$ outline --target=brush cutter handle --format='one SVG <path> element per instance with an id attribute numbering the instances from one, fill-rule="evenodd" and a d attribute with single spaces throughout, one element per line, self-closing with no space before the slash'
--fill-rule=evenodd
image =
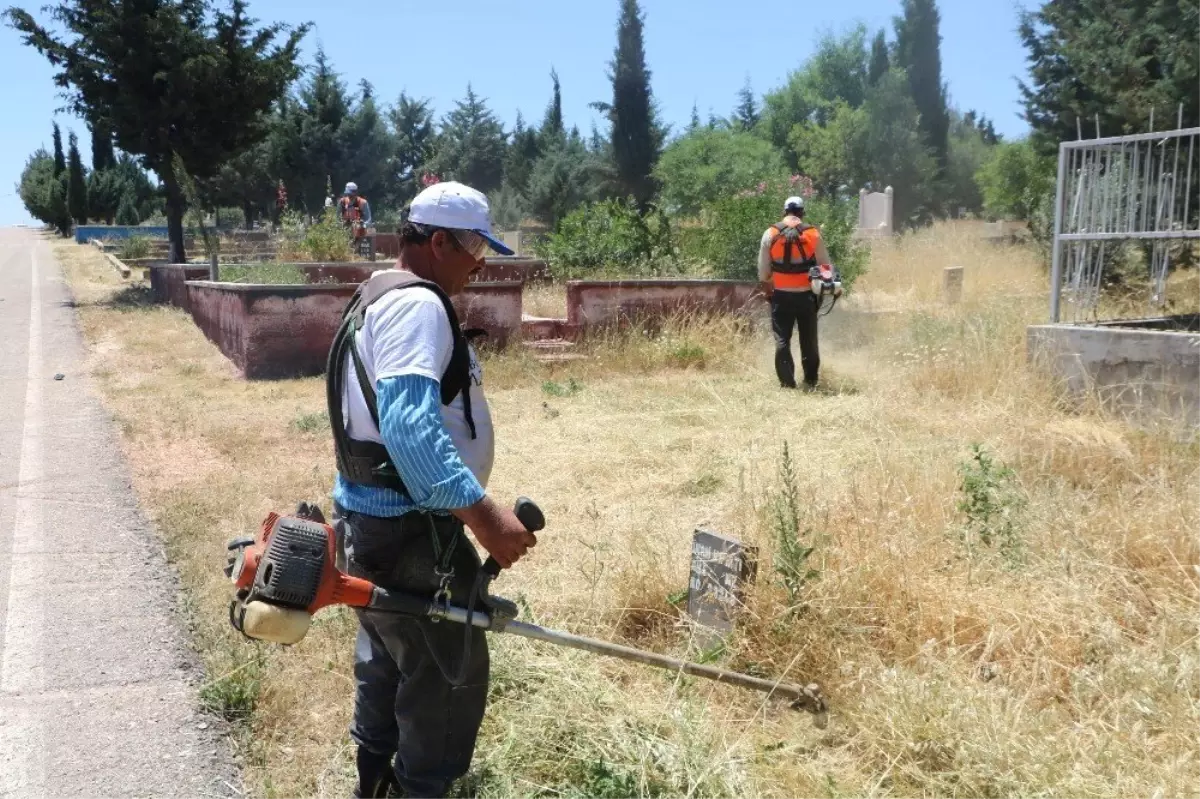
<path id="1" fill-rule="evenodd" d="M 535 533 L 545 528 L 545 518 L 540 508 L 531 499 L 524 497 L 519 497 L 514 506 L 514 514 L 531 533 Z M 482 568 L 483 572 L 491 578 L 498 576 L 502 568 L 494 557 L 489 556 Z"/>

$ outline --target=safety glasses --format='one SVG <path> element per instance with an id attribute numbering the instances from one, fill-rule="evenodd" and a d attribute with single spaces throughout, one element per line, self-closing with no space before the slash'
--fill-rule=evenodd
<path id="1" fill-rule="evenodd" d="M 488 241 L 474 232 L 460 229 L 447 229 L 447 231 L 458 246 L 476 260 L 482 260 L 490 249 Z"/>

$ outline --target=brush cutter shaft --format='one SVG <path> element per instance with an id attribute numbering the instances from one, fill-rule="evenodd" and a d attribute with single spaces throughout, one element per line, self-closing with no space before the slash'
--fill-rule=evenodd
<path id="1" fill-rule="evenodd" d="M 814 689 L 786 683 L 777 682 L 682 660 L 646 651 L 559 631 L 547 629 L 536 625 L 510 620 L 502 631 L 553 644 L 626 660 L 673 671 L 681 671 L 687 674 L 741 687 L 781 696 L 804 703 L 820 702 L 819 696 Z"/>
<path id="2" fill-rule="evenodd" d="M 493 626 L 492 619 L 487 613 L 477 611 L 469 615 L 472 626 L 495 632 L 509 633 L 552 644 L 648 665 L 788 698 L 801 703 L 814 705 L 813 710 L 819 710 L 823 705 L 815 688 L 773 681 L 699 664 L 600 640 L 576 635 L 510 619 L 501 626 Z M 455 606 L 441 607 L 433 603 L 414 597 L 377 590 L 371 608 L 424 616 L 465 625 L 468 620 L 468 610 Z"/>

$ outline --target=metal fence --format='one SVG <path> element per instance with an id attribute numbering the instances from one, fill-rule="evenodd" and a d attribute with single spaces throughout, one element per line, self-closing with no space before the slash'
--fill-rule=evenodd
<path id="1" fill-rule="evenodd" d="M 1141 241 L 1147 253 L 1150 282 L 1147 311 L 1151 315 L 1160 312 L 1165 302 L 1167 276 L 1183 245 L 1200 244 L 1200 204 L 1196 196 L 1200 189 L 1200 127 L 1165 132 L 1064 142 L 1060 143 L 1056 189 L 1050 312 L 1051 322 L 1066 320 L 1076 323 L 1097 321 L 1104 269 L 1127 241 Z"/>

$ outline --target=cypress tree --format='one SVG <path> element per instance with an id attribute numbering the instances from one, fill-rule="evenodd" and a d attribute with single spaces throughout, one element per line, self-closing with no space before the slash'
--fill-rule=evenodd
<path id="1" fill-rule="evenodd" d="M 873 42 L 868 71 L 868 85 L 874 86 L 890 70 L 890 60 L 884 32 L 881 28 L 877 33 Z"/>
<path id="2" fill-rule="evenodd" d="M 54 172 L 56 176 L 61 175 L 66 169 L 66 162 L 62 142 L 61 132 L 59 127 L 56 122 L 53 125 L 53 132 L 52 136 L 53 142 Z"/>
<path id="3" fill-rule="evenodd" d="M 632 197 L 640 209 L 646 209 L 657 187 L 651 174 L 658 158 L 661 138 L 656 132 L 649 70 L 646 64 L 643 33 L 644 19 L 637 0 L 621 0 L 621 13 L 618 25 L 618 40 L 610 70 L 613 98 L 611 106 L 612 146 L 616 170 L 616 182 L 621 195 Z"/>
<path id="4" fill-rule="evenodd" d="M 68 169 L 68 185 L 67 200 L 70 216 L 75 220 L 76 224 L 86 224 L 88 215 L 86 179 L 79 151 L 77 137 L 72 131 L 69 136 Z"/>
<path id="5" fill-rule="evenodd" d="M 897 65 L 906 71 L 911 93 L 920 115 L 919 123 L 925 144 L 932 150 L 943 173 L 948 162 L 948 143 L 949 121 L 945 88 L 942 82 L 940 51 L 939 14 L 935 0 L 904 0 L 902 17 L 895 19 Z"/>

